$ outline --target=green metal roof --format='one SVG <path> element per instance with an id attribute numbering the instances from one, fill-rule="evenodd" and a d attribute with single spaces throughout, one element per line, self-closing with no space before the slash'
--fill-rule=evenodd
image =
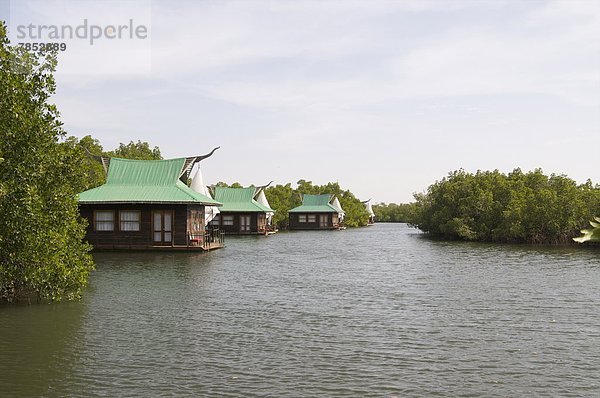
<path id="1" fill-rule="evenodd" d="M 116 158 L 111 158 L 106 184 L 79 194 L 79 203 L 194 203 L 219 206 L 220 203 L 206 196 L 196 192 L 179 180 L 186 160 L 182 158 L 167 160 L 132 160 Z"/>
<path id="2" fill-rule="evenodd" d="M 274 212 L 274 210 L 257 202 L 254 198 L 256 191 L 256 187 L 240 188 L 236 188 L 220 187 L 216 186 L 214 192 L 215 199 L 224 205 L 218 209 L 222 212 Z"/>
<path id="3" fill-rule="evenodd" d="M 340 211 L 330 204 L 330 202 L 334 196 L 330 194 L 313 195 L 309 194 L 304 194 L 302 200 L 303 198 L 303 204 L 288 211 L 291 213 L 330 213 L 334 212 L 337 213 Z"/>

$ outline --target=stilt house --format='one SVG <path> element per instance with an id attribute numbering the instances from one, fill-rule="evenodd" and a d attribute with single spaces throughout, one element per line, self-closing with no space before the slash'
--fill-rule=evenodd
<path id="1" fill-rule="evenodd" d="M 290 230 L 332 230 L 341 228 L 343 219 L 345 214 L 338 200 L 334 195 L 328 194 L 314 195 L 304 194 L 302 198 L 302 205 L 290 210 L 289 213 L 289 226 Z"/>
<path id="2" fill-rule="evenodd" d="M 100 158 L 108 175 L 105 184 L 79 194 L 79 206 L 81 215 L 88 221 L 86 239 L 96 249 L 168 249 L 208 250 L 224 246 L 222 236 L 214 233 L 210 234 L 205 227 L 205 206 L 220 206 L 221 203 L 193 190 L 183 182 L 188 180 L 191 169 L 198 162 L 212 155 L 216 148 L 209 155 L 165 160 L 131 160 L 116 158 Z"/>
<path id="3" fill-rule="evenodd" d="M 214 199 L 223 204 L 219 209 L 219 214 L 211 221 L 209 225 L 219 229 L 227 234 L 267 234 L 273 231 L 271 224 L 271 219 L 275 211 L 270 207 L 264 193 L 264 189 L 269 185 L 260 187 L 234 188 L 216 186 L 214 189 Z"/>

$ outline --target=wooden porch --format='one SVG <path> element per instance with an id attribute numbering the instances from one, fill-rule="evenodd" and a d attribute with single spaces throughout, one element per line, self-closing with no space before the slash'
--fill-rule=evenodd
<path id="1" fill-rule="evenodd" d="M 99 244 L 90 242 L 93 246 L 93 250 L 98 251 L 108 250 L 109 251 L 132 250 L 147 251 L 147 250 L 158 251 L 209 251 L 219 249 L 224 247 L 224 232 L 217 230 L 212 230 L 200 235 L 190 235 L 187 237 L 186 244 L 177 244 L 173 242 L 166 244 L 159 245 L 155 244 L 144 244 L 129 242 L 128 243 L 122 242 L 118 244 L 112 243 Z"/>
<path id="2" fill-rule="evenodd" d="M 187 245 L 181 247 L 189 250 L 193 250 L 199 248 L 205 251 L 215 250 L 224 247 L 224 239 L 225 233 L 217 228 L 215 228 L 208 231 L 201 235 L 189 235 L 187 241 Z M 178 248 L 178 246 L 173 246 L 173 248 Z"/>

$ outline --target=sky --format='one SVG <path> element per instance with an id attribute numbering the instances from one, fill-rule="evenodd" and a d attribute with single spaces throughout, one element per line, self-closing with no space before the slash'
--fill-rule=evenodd
<path id="1" fill-rule="evenodd" d="M 596 1 L 194 1 L 0 1 L 0 14 L 8 23 L 11 43 L 49 41 L 29 36 L 18 38 L 18 26 L 62 25 L 81 26 L 84 20 L 101 28 L 128 23 L 148 29 L 145 37 L 99 38 L 90 44 L 90 30 L 86 38 L 59 38 L 68 46 L 59 56 L 55 101 L 68 134 L 80 137 L 91 133 L 108 150 L 133 139 L 159 146 L 165 159 L 203 154 L 220 145 L 221 149 L 201 164 L 206 183 L 239 181 L 242 185 L 295 182 L 303 178 L 320 185 L 335 180 L 363 200 L 404 203 L 452 170 L 530 170 L 541 168 L 547 173 L 565 174 L 581 183 L 589 178 L 600 184 L 600 2 Z"/>

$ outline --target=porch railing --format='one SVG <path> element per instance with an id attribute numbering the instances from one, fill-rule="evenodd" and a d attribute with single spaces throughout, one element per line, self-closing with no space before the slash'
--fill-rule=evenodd
<path id="1" fill-rule="evenodd" d="M 188 235 L 188 246 L 200 246 L 209 251 L 212 248 L 220 247 L 224 245 L 224 233 L 217 228 L 212 228 L 214 229 L 207 230 L 201 233 Z"/>
<path id="2" fill-rule="evenodd" d="M 225 233 L 217 228 L 215 228 L 206 231 L 204 235 L 204 239 L 202 243 L 204 248 L 209 251 L 212 247 L 219 247 L 224 245 L 224 239 Z"/>

